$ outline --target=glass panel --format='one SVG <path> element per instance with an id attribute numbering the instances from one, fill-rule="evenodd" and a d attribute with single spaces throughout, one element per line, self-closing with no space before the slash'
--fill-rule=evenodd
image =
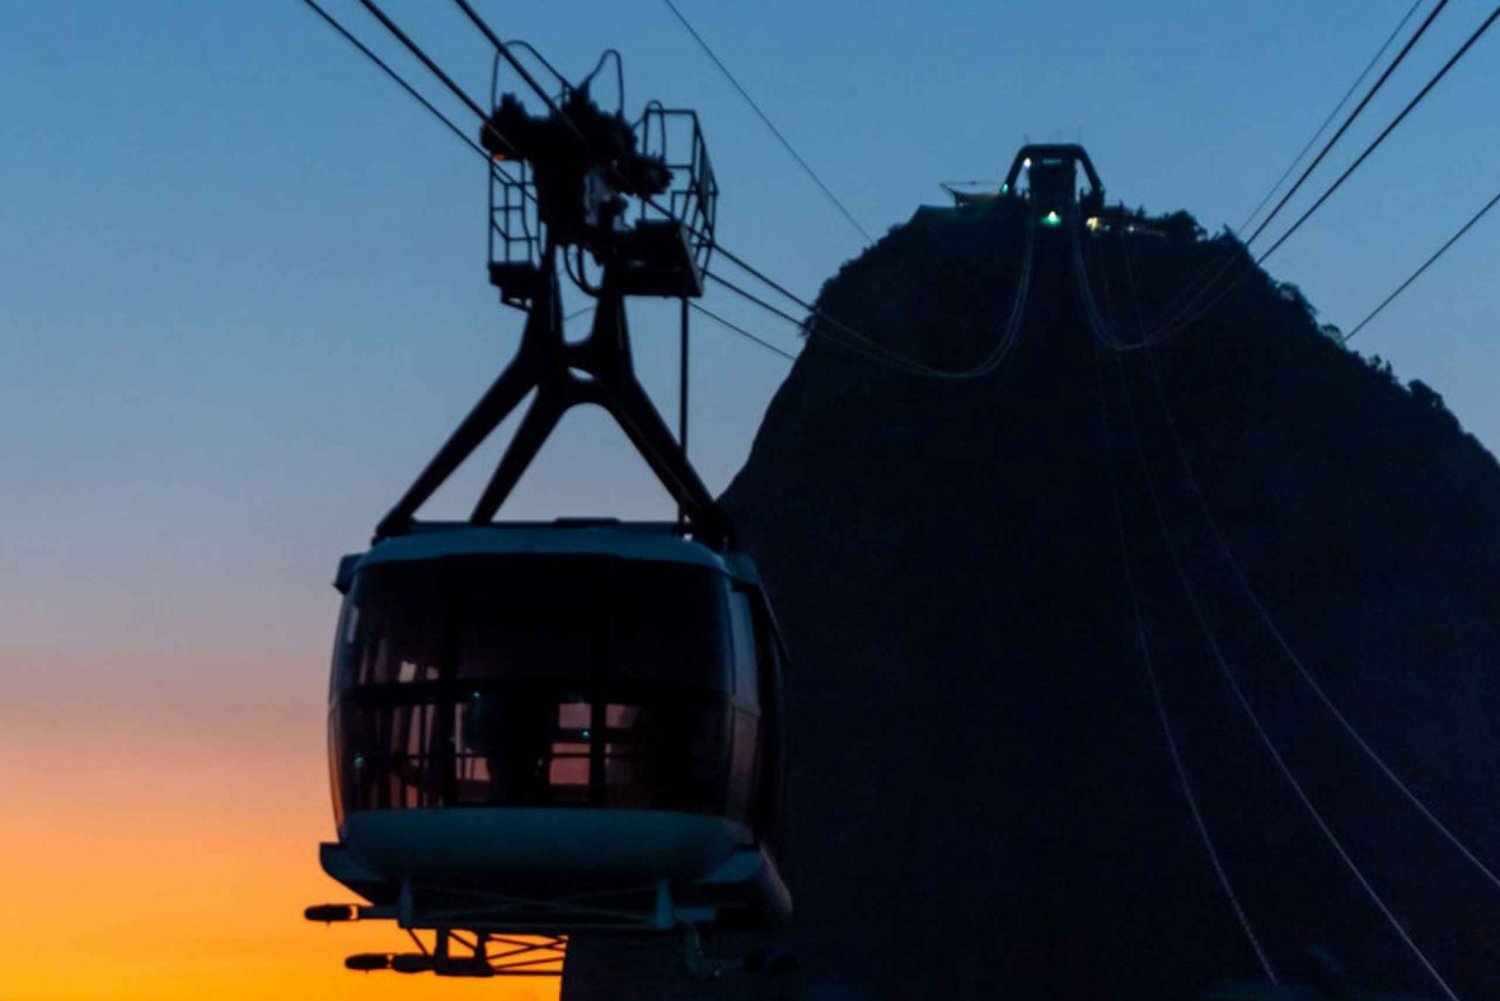
<path id="1" fill-rule="evenodd" d="M 342 733 L 339 714 L 331 711 L 328 715 L 330 776 L 333 794 L 333 803 L 336 828 L 342 828 L 345 814 L 351 799 L 347 773 L 348 758 Z"/>
<path id="2" fill-rule="evenodd" d="M 641 711 L 640 707 L 616 704 L 607 704 L 606 709 L 605 726 L 611 729 L 627 729 L 635 726 Z"/>
<path id="3" fill-rule="evenodd" d="M 335 653 L 335 692 L 354 684 L 396 684 L 439 680 L 445 656 L 451 659 L 453 676 L 476 679 L 586 680 L 601 675 L 725 688 L 730 684 L 729 589 L 723 574 L 691 565 L 594 557 L 516 555 L 500 557 L 470 557 L 377 565 L 360 571 L 345 607 Z"/>
<path id="4" fill-rule="evenodd" d="M 642 808 L 651 806 L 653 798 L 651 749 L 648 742 L 649 735 L 643 725 L 644 717 L 640 706 L 615 703 L 605 704 L 604 767 L 605 800 L 609 806 L 621 808 Z"/>
<path id="5" fill-rule="evenodd" d="M 456 765 L 476 780 L 468 784 L 460 782 L 459 802 L 507 803 L 517 805 L 535 805 L 544 800 L 552 742 L 558 737 L 556 722 L 559 705 L 557 699 L 541 692 L 517 688 L 511 690 L 474 692 L 454 708 Z M 483 783 L 476 781 L 480 773 L 488 780 Z M 482 773 L 478 764 L 466 763 L 483 761 Z"/>
<path id="6" fill-rule="evenodd" d="M 714 709 L 686 713 L 681 721 L 671 721 L 665 729 L 667 738 L 658 752 L 665 761 L 675 763 L 680 776 L 673 775 L 665 782 L 659 796 L 659 804 L 666 808 L 700 812 L 723 813 L 729 747 L 728 706 L 722 703 Z"/>
<path id="7" fill-rule="evenodd" d="M 580 714 L 589 705 L 522 691 L 485 692 L 452 707 L 450 746 L 439 725 L 440 703 L 362 706 L 349 703 L 337 714 L 335 748 L 342 748 L 337 776 L 343 810 L 467 804 L 518 806 L 590 805 L 599 807 L 668 809 L 722 814 L 727 796 L 746 801 L 746 784 L 753 781 L 754 715 L 742 713 L 734 735 L 745 751 L 736 753 L 731 777 L 729 707 L 723 696 L 695 699 L 669 698 L 658 705 L 611 703 L 602 706 L 605 727 L 578 726 L 591 718 Z M 751 754 L 750 765 L 740 762 L 740 753 Z"/>
<path id="8" fill-rule="evenodd" d="M 339 715 L 338 730 L 345 763 L 341 769 L 341 787 L 345 810 L 442 805 L 442 757 L 434 752 L 439 742 L 435 737 L 436 705 L 431 702 L 390 708 L 367 708 L 347 705 Z"/>
<path id="9" fill-rule="evenodd" d="M 749 819 L 758 760 L 759 719 L 746 711 L 736 710 L 734 714 L 734 736 L 727 797 L 728 815 L 737 819 Z"/>
<path id="10" fill-rule="evenodd" d="M 590 795 L 590 746 L 586 743 L 553 742 L 548 772 L 549 799 L 551 803 L 562 805 L 587 803 Z"/>
<path id="11" fill-rule="evenodd" d="M 351 685 L 437 680 L 446 632 L 441 599 L 432 564 L 414 564 L 403 567 L 400 580 L 393 587 L 380 566 L 362 572 L 356 588 L 346 601 L 335 658 L 335 691 L 342 691 Z"/>
<path id="12" fill-rule="evenodd" d="M 592 675 L 610 612 L 596 570 L 597 559 L 518 557 L 464 560 L 451 567 L 451 583 L 459 605 L 457 675 L 464 678 L 583 679 Z"/>
<path id="13" fill-rule="evenodd" d="M 572 729 L 585 731 L 591 726 L 592 707 L 590 703 L 585 701 L 564 702 L 558 706 L 557 721 L 559 729 Z"/>
<path id="14" fill-rule="evenodd" d="M 736 642 L 729 620 L 729 587 L 723 575 L 704 568 L 591 557 L 510 556 L 376 566 L 360 573 L 346 603 L 335 644 L 333 750 L 337 809 L 351 810 L 462 805 L 646 808 L 722 814 L 731 770 L 729 695 Z M 753 648 L 753 633 L 737 640 Z"/>
<path id="15" fill-rule="evenodd" d="M 734 693 L 738 704 L 748 709 L 759 710 L 759 668 L 753 611 L 747 595 L 737 591 L 730 594 L 729 614 L 730 634 L 733 649 Z"/>
<path id="16" fill-rule="evenodd" d="M 611 807 L 624 809 L 647 808 L 652 805 L 649 762 L 637 755 L 619 753 L 618 745 L 607 745 L 606 750 L 605 764 L 606 802 Z"/>
<path id="17" fill-rule="evenodd" d="M 622 562 L 618 565 L 609 650 L 612 677 L 700 685 L 728 691 L 730 654 L 726 618 L 728 587 L 724 576 L 702 568 L 662 563 Z"/>

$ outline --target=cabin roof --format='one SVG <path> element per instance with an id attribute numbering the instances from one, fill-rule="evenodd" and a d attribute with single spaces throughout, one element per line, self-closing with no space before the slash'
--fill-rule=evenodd
<path id="1" fill-rule="evenodd" d="M 356 570 L 376 565 L 454 557 L 523 555 L 588 556 L 599 555 L 631 560 L 698 565 L 750 583 L 759 582 L 752 563 L 742 554 L 720 554 L 697 542 L 677 535 L 670 523 L 541 523 L 479 524 L 457 523 L 420 525 L 412 533 L 379 540 L 365 553 L 350 554 L 341 561 L 336 586 L 346 586 Z"/>

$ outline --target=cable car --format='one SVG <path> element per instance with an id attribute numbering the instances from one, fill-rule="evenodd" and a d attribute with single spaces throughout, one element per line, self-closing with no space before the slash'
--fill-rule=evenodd
<path id="1" fill-rule="evenodd" d="M 686 924 L 755 926 L 788 917 L 791 900 L 773 859 L 780 819 L 780 645 L 754 566 L 743 554 L 722 554 L 675 534 L 669 524 L 423 525 L 416 533 L 387 539 L 341 563 L 336 584 L 345 596 L 335 644 L 330 699 L 330 748 L 339 843 L 322 846 L 322 865 L 330 875 L 411 927 L 461 907 L 464 927 L 519 931 L 615 927 L 669 929 Z"/>
<path id="2" fill-rule="evenodd" d="M 480 137 L 528 169 L 491 174 L 491 273 L 503 300 L 527 311 L 518 352 L 380 524 L 370 550 L 344 558 L 334 583 L 344 595 L 333 656 L 329 725 L 337 842 L 320 846 L 323 870 L 370 903 L 308 907 L 310 921 L 393 920 L 406 932 L 433 931 L 433 946 L 416 953 L 351 955 L 346 967 L 465 976 L 534 972 L 533 963 L 554 963 L 569 933 L 601 930 L 682 932 L 692 963 L 701 959 L 701 931 L 763 932 L 789 918 L 792 899 L 776 863 L 782 822 L 781 677 L 785 656 L 755 565 L 735 544 L 731 522 L 687 459 L 686 420 L 674 436 L 633 373 L 626 297 L 669 295 L 683 299 L 681 343 L 687 343 L 687 299 L 700 295 L 712 243 L 717 189 L 695 113 L 651 105 L 634 128 L 577 90 L 563 108 L 533 117 L 515 99 L 502 99 Z M 626 524 L 614 521 L 495 522 L 496 514 L 567 409 L 598 405 L 614 418 L 678 507 L 676 523 Z M 416 512 L 507 417 L 530 398 L 513 436 L 466 522 L 418 522 Z M 564 337 L 558 258 L 579 265 L 568 276 L 596 302 L 589 334 L 578 341 Z M 603 267 L 597 286 L 582 276 L 585 252 Z M 551 936 L 539 946 L 516 936 Z"/>

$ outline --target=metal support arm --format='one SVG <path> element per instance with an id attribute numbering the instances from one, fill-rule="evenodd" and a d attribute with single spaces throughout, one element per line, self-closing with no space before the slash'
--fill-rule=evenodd
<path id="1" fill-rule="evenodd" d="M 684 514 L 688 528 L 697 539 L 721 548 L 730 544 L 728 519 L 689 462 L 686 453 L 636 378 L 631 357 L 623 291 L 611 265 L 607 265 L 589 337 L 571 345 L 563 337 L 555 246 L 544 253 L 543 274 L 515 357 L 376 529 L 376 539 L 403 534 L 411 529 L 415 513 L 534 388 L 536 396 L 469 519 L 477 525 L 490 522 L 566 411 L 579 404 L 592 403 L 608 410 Z"/>

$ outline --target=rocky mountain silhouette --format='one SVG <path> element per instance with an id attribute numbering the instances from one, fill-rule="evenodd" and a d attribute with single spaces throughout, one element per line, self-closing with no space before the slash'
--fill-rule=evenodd
<path id="1" fill-rule="evenodd" d="M 1339 997 L 1335 961 L 1354 988 L 1416 998 L 1500 996 L 1500 970 L 1489 931 L 1500 925 L 1500 885 L 1481 866 L 1500 865 L 1500 729 L 1500 466 L 1426 387 L 1338 345 L 1297 290 L 1262 273 L 1230 233 L 1208 238 L 1185 212 L 1155 219 L 1118 209 L 1098 228 L 1036 226 L 1023 200 L 919 211 L 825 283 L 804 351 L 770 406 L 749 458 L 723 499 L 769 586 L 794 660 L 787 677 L 790 822 L 784 868 L 798 907 L 776 973 L 704 975 L 685 972 L 675 944 L 577 939 L 563 998 L 1190 999 L 1228 983 L 1324 981 L 1325 997 Z M 936 378 L 893 369 L 848 330 L 940 371 L 971 369 L 993 355 L 1025 275 L 1026 300 L 1008 352 L 979 378 Z M 1096 332 L 1077 274 L 1082 267 L 1100 318 Z"/>

